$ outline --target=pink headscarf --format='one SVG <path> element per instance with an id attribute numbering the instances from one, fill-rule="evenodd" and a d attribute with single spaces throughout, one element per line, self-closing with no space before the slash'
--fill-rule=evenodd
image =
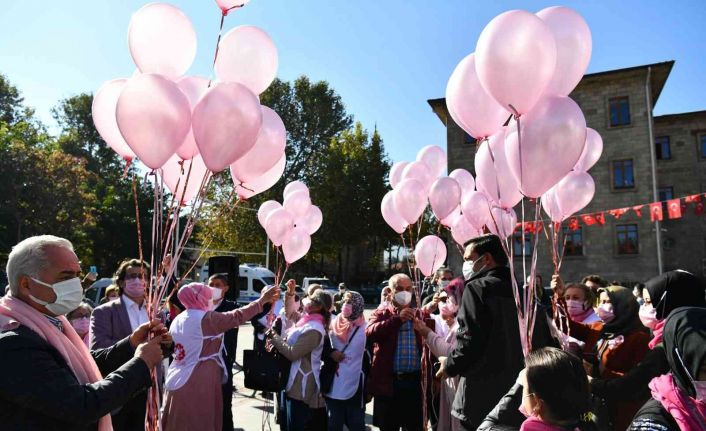
<path id="1" fill-rule="evenodd" d="M 541 420 L 537 417 L 531 416 L 524 421 L 520 427 L 520 431 L 562 431 L 566 429 L 564 428 L 546 423 Z M 578 428 L 575 429 L 578 430 Z"/>
<path id="2" fill-rule="evenodd" d="M 213 295 L 211 289 L 207 286 L 201 283 L 190 283 L 180 288 L 177 294 L 179 300 L 184 305 L 185 309 L 193 309 L 205 311 L 209 310 Z"/>
<path id="3" fill-rule="evenodd" d="M 654 349 L 657 345 L 661 343 L 663 339 L 663 335 L 664 327 L 666 323 L 666 319 L 658 321 L 658 322 L 653 330 L 653 339 L 648 343 L 649 349 Z"/>
<path id="4" fill-rule="evenodd" d="M 14 297 L 10 294 L 0 300 L 0 329 L 10 329 L 20 324 L 32 330 L 59 351 L 80 384 L 95 383 L 103 378 L 96 364 L 87 347 L 68 321 L 64 316 L 57 316 L 56 319 L 60 320 L 63 325 L 63 334 L 41 313 L 21 300 Z M 99 431 L 109 431 L 113 430 L 110 415 L 106 415 L 99 419 Z"/>

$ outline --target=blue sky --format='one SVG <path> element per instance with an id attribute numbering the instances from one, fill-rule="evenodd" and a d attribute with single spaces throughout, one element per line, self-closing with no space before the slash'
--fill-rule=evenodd
<path id="1" fill-rule="evenodd" d="M 585 17 L 593 33 L 593 54 L 588 72 L 594 72 L 668 60 L 677 62 L 654 111 L 660 114 L 706 109 L 706 87 L 704 77 L 706 70 L 706 10 L 703 0 L 665 1 L 563 1 L 397 0 L 252 0 L 247 6 L 226 18 L 225 30 L 243 24 L 257 25 L 269 33 L 278 46 L 280 64 L 278 76 L 288 81 L 304 73 L 315 80 L 327 80 L 341 95 L 350 113 L 368 129 L 377 124 L 392 161 L 413 159 L 418 149 L 429 144 L 445 145 L 445 130 L 425 100 L 443 96 L 448 77 L 459 60 L 474 50 L 477 39 L 484 26 L 496 15 L 509 9 L 524 9 L 536 12 L 545 7 L 559 4 L 573 7 Z M 135 69 L 127 48 L 127 28 L 131 14 L 145 4 L 145 0 L 74 0 L 39 2 L 24 0 L 3 0 L 0 15 L 0 70 L 23 92 L 27 104 L 34 107 L 43 121 L 52 125 L 50 110 L 60 99 L 77 93 L 95 91 L 105 80 L 130 76 Z M 192 19 L 198 35 L 198 55 L 189 73 L 209 76 L 220 14 L 213 0 L 179 0 L 170 2 L 181 8 Z"/>

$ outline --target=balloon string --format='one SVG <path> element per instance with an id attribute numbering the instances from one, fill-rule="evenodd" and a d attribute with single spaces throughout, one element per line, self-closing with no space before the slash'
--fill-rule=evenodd
<path id="1" fill-rule="evenodd" d="M 519 159 L 520 169 L 520 187 L 522 190 L 523 180 L 523 168 L 522 157 L 521 134 L 521 123 L 520 118 L 521 116 L 512 104 L 507 105 L 510 107 L 514 115 L 517 124 L 518 146 Z M 523 193 L 524 196 L 524 190 Z"/>
<path id="2" fill-rule="evenodd" d="M 219 30 L 217 38 L 217 42 L 214 55 L 213 66 L 215 69 L 215 64 L 218 56 L 221 38 L 222 38 L 222 31 L 224 26 L 224 22 L 225 18 L 230 11 L 244 6 L 244 4 L 234 6 L 225 10 L 222 10 L 222 14 L 221 16 Z M 213 71 L 209 80 L 208 87 L 209 89 L 212 83 Z"/>

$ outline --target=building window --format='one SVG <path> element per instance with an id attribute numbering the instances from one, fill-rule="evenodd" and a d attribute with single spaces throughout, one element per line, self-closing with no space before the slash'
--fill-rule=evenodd
<path id="1" fill-rule="evenodd" d="M 475 145 L 477 141 L 474 137 L 467 133 L 464 133 L 464 144 L 469 145 Z"/>
<path id="2" fill-rule="evenodd" d="M 655 141 L 657 159 L 662 160 L 667 160 L 671 159 L 671 155 L 670 140 L 669 136 L 663 136 L 661 137 L 657 137 Z"/>
<path id="3" fill-rule="evenodd" d="M 577 230 L 571 230 L 567 227 L 563 227 L 564 239 L 564 256 L 583 256 L 583 249 L 582 228 L 578 228 Z"/>
<path id="4" fill-rule="evenodd" d="M 706 158 L 706 134 L 699 135 L 700 154 L 702 158 Z"/>
<path id="5" fill-rule="evenodd" d="M 614 189 L 619 189 L 634 188 L 635 184 L 633 170 L 633 162 L 631 158 L 626 160 L 612 161 L 613 185 Z"/>
<path id="6" fill-rule="evenodd" d="M 515 257 L 522 256 L 522 232 L 514 232 L 513 235 L 513 252 Z M 526 233 L 524 237 L 525 239 L 524 247 L 525 251 L 525 256 L 531 256 L 532 254 L 533 234 Z"/>
<path id="7" fill-rule="evenodd" d="M 610 124 L 611 127 L 627 125 L 631 124 L 630 117 L 629 98 L 626 96 L 622 97 L 609 98 Z"/>
<path id="8" fill-rule="evenodd" d="M 665 201 L 669 200 L 674 199 L 673 195 L 674 197 L 673 187 L 669 186 L 670 187 L 660 187 L 658 191 L 659 199 L 661 201 Z"/>
<path id="9" fill-rule="evenodd" d="M 623 254 L 627 255 L 632 254 L 638 254 L 638 232 L 636 224 L 629 224 L 625 225 L 616 225 L 617 239 L 617 248 L 618 254 Z"/>

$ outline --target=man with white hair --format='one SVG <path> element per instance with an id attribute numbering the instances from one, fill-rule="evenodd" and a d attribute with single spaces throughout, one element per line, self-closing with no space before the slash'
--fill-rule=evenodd
<path id="1" fill-rule="evenodd" d="M 415 309 L 413 281 L 405 274 L 400 273 L 392 276 L 388 281 L 392 297 L 390 306 L 375 310 L 369 320 L 366 332 L 369 341 L 373 343 L 374 350 L 369 387 L 369 391 L 375 398 L 373 423 L 383 431 L 397 431 L 403 427 L 408 431 L 419 431 L 423 430 L 421 382 L 421 361 L 423 342 L 420 334 L 414 333 L 413 322 L 415 318 L 423 319 L 429 317 L 428 311 Z"/>
<path id="2" fill-rule="evenodd" d="M 80 264 L 69 241 L 55 236 L 45 235 L 27 238 L 14 246 L 8 258 L 7 266 L 10 294 L 0 300 L 0 366 L 3 373 L 0 383 L 0 427 L 5 430 L 111 430 L 110 411 L 120 407 L 136 393 L 151 386 L 150 372 L 161 360 L 164 328 L 157 321 L 149 322 L 141 326 L 129 336 L 110 347 L 90 352 L 63 315 L 78 307 L 83 295 L 80 277 Z M 99 369 L 117 369 L 103 379 Z M 157 335 L 151 340 L 145 343 L 150 331 Z"/>

